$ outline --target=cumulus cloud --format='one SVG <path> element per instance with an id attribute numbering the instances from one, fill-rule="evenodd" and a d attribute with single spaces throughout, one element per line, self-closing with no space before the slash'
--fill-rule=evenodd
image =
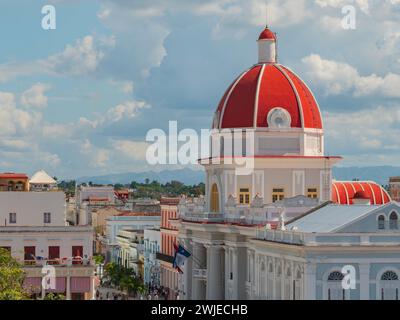
<path id="1" fill-rule="evenodd" d="M 129 157 L 130 159 L 137 160 L 145 160 L 146 158 L 146 152 L 149 145 L 148 143 L 139 141 L 123 140 L 112 140 L 112 144 L 113 144 L 115 150 L 125 156 Z"/>
<path id="2" fill-rule="evenodd" d="M 363 12 L 367 14 L 369 13 L 370 5 L 369 0 L 315 0 L 315 3 L 323 8 L 328 7 L 338 8 L 342 8 L 347 5 L 351 5 L 352 4 L 356 6 Z"/>
<path id="3" fill-rule="evenodd" d="M 134 101 L 128 101 L 124 103 L 119 104 L 116 106 L 108 110 L 107 115 L 107 120 L 114 122 L 117 122 L 123 119 L 131 119 L 135 117 L 138 111 L 139 110 L 145 108 L 149 108 L 149 105 L 144 101 L 136 101 L 132 100 Z"/>
<path id="4" fill-rule="evenodd" d="M 362 110 L 346 113 L 325 112 L 324 116 L 326 140 L 328 145 L 328 152 L 334 150 L 336 154 L 342 155 L 350 160 L 359 159 L 364 159 L 359 163 L 368 164 L 381 164 L 386 162 L 386 164 L 398 165 L 398 159 L 400 155 L 400 151 L 398 139 L 400 135 L 400 110 L 399 106 L 395 106 L 387 107 L 379 106 L 368 111 Z M 383 161 L 377 161 L 379 157 Z"/>
<path id="5" fill-rule="evenodd" d="M 302 59 L 304 73 L 308 79 L 323 90 L 326 95 L 338 95 L 350 92 L 356 97 L 375 95 L 387 97 L 392 97 L 396 98 L 400 97 L 400 74 L 389 73 L 383 76 L 379 76 L 375 74 L 364 76 L 360 75 L 356 68 L 346 63 L 339 62 L 332 60 L 324 59 L 320 56 L 316 54 L 312 54 Z"/>
<path id="6" fill-rule="evenodd" d="M 15 96 L 13 93 L 5 92 L 0 92 L 0 123 L 3 123 L 0 127 L 0 135 L 6 136 L 9 135 L 19 135 L 28 132 L 30 128 L 39 122 L 41 118 L 41 114 L 37 113 L 30 113 L 26 111 L 16 108 Z"/>
<path id="7" fill-rule="evenodd" d="M 63 52 L 53 55 L 40 63 L 49 71 L 57 74 L 70 75 L 76 76 L 77 75 L 87 74 L 95 71 L 101 61 L 104 57 L 104 53 L 99 45 L 95 40 L 93 36 L 89 35 L 82 39 L 78 39 L 74 45 L 67 45 Z M 107 46 L 111 46 L 115 45 L 115 42 L 105 41 L 100 42 Z"/>
<path id="8" fill-rule="evenodd" d="M 46 107 L 48 102 L 48 99 L 44 92 L 50 89 L 50 86 L 45 84 L 39 83 L 37 83 L 27 90 L 22 93 L 21 98 L 21 104 L 26 107 L 35 107 L 39 108 Z"/>
<path id="9" fill-rule="evenodd" d="M 76 76 L 89 74 L 96 71 L 101 61 L 105 58 L 105 51 L 115 46 L 115 37 L 101 37 L 96 38 L 90 34 L 81 39 L 77 39 L 74 45 L 67 44 L 63 51 L 50 56 L 46 58 L 28 62 L 21 63 L 13 61 L 5 63 L 0 65 L 0 82 L 6 82 L 22 76 L 42 75 L 45 74 L 67 76 Z"/>

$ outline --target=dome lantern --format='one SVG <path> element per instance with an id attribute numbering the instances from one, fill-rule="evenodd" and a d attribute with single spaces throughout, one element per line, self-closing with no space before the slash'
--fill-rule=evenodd
<path id="1" fill-rule="evenodd" d="M 257 39 L 258 47 L 258 63 L 276 63 L 277 61 L 276 39 L 276 34 L 274 33 L 266 26 L 266 27 L 261 33 L 258 40 Z"/>

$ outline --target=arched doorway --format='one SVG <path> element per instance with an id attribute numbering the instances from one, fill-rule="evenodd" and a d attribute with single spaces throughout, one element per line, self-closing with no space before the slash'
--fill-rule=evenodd
<path id="1" fill-rule="evenodd" d="M 325 281 L 326 287 L 327 292 L 325 293 L 327 294 L 326 299 L 329 300 L 345 300 L 349 299 L 348 292 L 350 290 L 345 290 L 342 285 L 342 282 L 344 278 L 344 274 L 341 272 L 337 270 L 330 273 Z"/>
<path id="2" fill-rule="evenodd" d="M 217 185 L 215 183 L 212 185 L 211 192 L 211 212 L 219 212 L 219 193 Z"/>
<path id="3" fill-rule="evenodd" d="M 399 300 L 399 295 L 400 283 L 398 275 L 395 271 L 391 270 L 388 270 L 382 274 L 379 282 L 380 288 L 380 292 L 379 292 L 381 301 L 382 300 Z"/>

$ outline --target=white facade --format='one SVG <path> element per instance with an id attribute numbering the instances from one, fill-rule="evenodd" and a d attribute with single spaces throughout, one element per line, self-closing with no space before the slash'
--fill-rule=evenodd
<path id="1" fill-rule="evenodd" d="M 49 291 L 64 294 L 67 299 L 92 299 L 94 290 L 94 280 L 93 275 L 94 269 L 92 261 L 93 249 L 93 229 L 89 227 L 66 226 L 66 206 L 64 192 L 0 192 L 0 218 L 2 222 L 0 229 L 0 247 L 6 248 L 23 265 L 26 272 L 25 285 L 31 292 L 42 297 Z M 42 286 L 42 278 L 47 276 L 43 270 L 54 270 L 54 281 L 49 289 Z"/>
<path id="2" fill-rule="evenodd" d="M 134 230 L 142 230 L 155 228 L 160 226 L 160 216 L 136 215 L 138 216 L 112 216 L 106 219 L 106 233 L 108 241 L 111 245 L 116 243 L 116 236 L 120 230 L 128 228 Z"/>
<path id="3" fill-rule="evenodd" d="M 24 261 L 24 247 L 29 246 L 35 247 L 35 255 L 45 258 L 49 256 L 48 247 L 55 246 L 59 247 L 59 251 L 60 259 L 67 258 L 64 264 L 72 264 L 72 246 L 82 246 L 83 250 L 81 253 L 82 258 L 86 258 L 88 262 L 93 255 L 93 232 L 92 228 L 88 227 L 60 226 L 43 226 L 14 227 L 8 226 L 6 227 L 0 227 L 0 247 L 10 247 L 13 257 L 14 257 L 22 262 Z"/>
<path id="4" fill-rule="evenodd" d="M 144 284 L 146 285 L 158 287 L 161 284 L 160 277 L 161 270 L 159 261 L 157 259 L 156 254 L 161 251 L 161 233 L 159 229 L 145 229 L 144 232 Z"/>
<path id="5" fill-rule="evenodd" d="M 66 209 L 65 194 L 62 192 L 51 191 L 53 192 L 0 192 L 0 226 L 66 226 Z"/>

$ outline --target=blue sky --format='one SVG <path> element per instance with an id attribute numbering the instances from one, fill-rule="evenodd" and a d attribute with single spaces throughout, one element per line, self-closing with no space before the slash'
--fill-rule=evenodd
<path id="1" fill-rule="evenodd" d="M 55 0 L 51 1 L 5 0 L 0 3 L 0 35 L 2 42 L 0 53 L 0 131 L 0 171 L 23 171 L 31 174 L 40 168 L 62 178 L 153 169 L 145 161 L 146 144 L 144 138 L 150 128 L 167 128 L 169 120 L 177 120 L 180 128 L 209 128 L 215 108 L 224 91 L 240 72 L 257 62 L 256 38 L 265 24 L 265 0 L 169 0 L 103 0 Z M 279 36 L 279 62 L 295 70 L 309 85 L 318 99 L 324 118 L 327 154 L 344 156 L 343 166 L 398 165 L 400 157 L 400 0 L 269 0 L 268 5 L 269 25 Z M 41 7 L 50 3 L 56 7 L 57 29 L 44 31 L 41 27 Z M 356 10 L 356 30 L 346 30 L 341 27 L 342 7 L 351 4 Z"/>

